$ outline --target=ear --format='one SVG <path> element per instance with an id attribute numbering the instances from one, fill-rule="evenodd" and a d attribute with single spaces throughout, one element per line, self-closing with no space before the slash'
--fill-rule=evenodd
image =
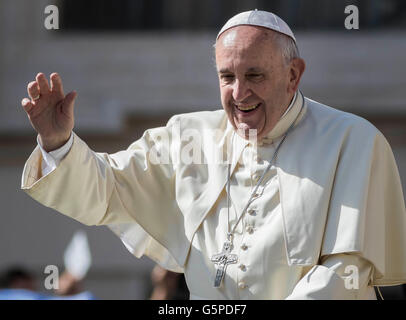
<path id="1" fill-rule="evenodd" d="M 299 58 L 295 58 L 291 60 L 289 67 L 289 90 L 292 93 L 296 92 L 298 88 L 300 80 L 305 70 L 305 62 L 303 59 Z"/>

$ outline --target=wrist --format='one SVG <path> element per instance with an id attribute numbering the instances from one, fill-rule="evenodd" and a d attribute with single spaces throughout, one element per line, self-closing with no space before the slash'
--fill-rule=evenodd
<path id="1" fill-rule="evenodd" d="M 55 138 L 46 138 L 42 136 L 39 134 L 38 136 L 41 146 L 46 152 L 50 152 L 55 150 L 61 147 L 68 142 L 69 139 L 71 135 L 71 131 L 68 136 L 59 137 Z"/>

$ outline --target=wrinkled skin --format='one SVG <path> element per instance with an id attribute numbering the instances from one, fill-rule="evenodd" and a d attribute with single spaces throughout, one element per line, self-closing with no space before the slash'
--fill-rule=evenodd
<path id="1" fill-rule="evenodd" d="M 305 68 L 305 64 L 302 59 L 296 58 L 287 63 L 278 45 L 274 40 L 273 31 L 265 28 L 253 26 L 238 26 L 225 31 L 216 42 L 216 63 L 219 80 L 222 106 L 226 112 L 230 122 L 241 136 L 248 138 L 249 129 L 256 130 L 257 138 L 260 139 L 272 130 L 289 105 L 296 91 Z M 241 108 L 245 109 L 260 104 L 257 108 L 248 112 L 240 111 Z"/>

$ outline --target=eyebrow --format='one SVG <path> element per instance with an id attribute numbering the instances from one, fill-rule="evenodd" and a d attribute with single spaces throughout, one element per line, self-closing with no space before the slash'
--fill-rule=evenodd
<path id="1" fill-rule="evenodd" d="M 253 73 L 262 73 L 263 71 L 263 69 L 256 67 L 252 67 L 248 69 L 247 72 L 248 73 L 252 72 Z"/>
<path id="2" fill-rule="evenodd" d="M 257 67 L 252 67 L 248 69 L 247 72 L 252 72 L 256 73 L 263 72 L 263 70 Z M 218 73 L 222 74 L 225 73 L 232 73 L 232 71 L 231 71 L 227 68 L 223 68 L 218 71 Z"/>
<path id="3" fill-rule="evenodd" d="M 227 68 L 222 69 L 218 70 L 218 73 L 222 74 L 223 73 L 231 73 L 231 71 Z"/>

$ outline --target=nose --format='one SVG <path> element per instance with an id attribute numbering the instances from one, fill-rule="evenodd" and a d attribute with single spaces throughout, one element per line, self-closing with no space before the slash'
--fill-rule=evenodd
<path id="1" fill-rule="evenodd" d="M 235 80 L 233 84 L 233 91 L 232 96 L 234 100 L 236 103 L 240 103 L 247 99 L 252 93 L 251 90 L 246 82 L 247 81 L 236 79 Z"/>

